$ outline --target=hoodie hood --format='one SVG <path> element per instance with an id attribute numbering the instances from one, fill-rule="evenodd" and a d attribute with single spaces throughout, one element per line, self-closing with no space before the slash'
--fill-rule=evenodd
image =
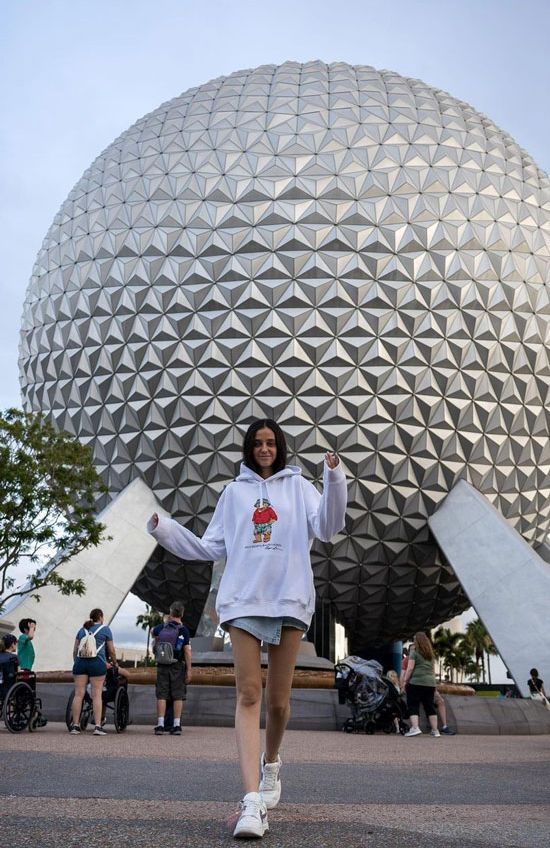
<path id="1" fill-rule="evenodd" d="M 236 478 L 236 482 L 266 483 L 270 483 L 275 480 L 290 476 L 301 475 L 301 470 L 298 466 L 288 465 L 280 471 L 273 475 L 265 479 L 251 469 L 243 463 L 241 462 L 239 474 Z"/>

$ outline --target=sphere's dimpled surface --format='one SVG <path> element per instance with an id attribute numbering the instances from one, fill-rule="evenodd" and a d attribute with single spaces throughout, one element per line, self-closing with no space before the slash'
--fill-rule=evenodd
<path id="1" fill-rule="evenodd" d="M 315 544 L 313 562 L 320 597 L 331 600 L 355 643 L 399 636 L 444 620 L 466 603 L 453 572 L 439 560 L 425 522 L 457 478 L 464 477 L 485 494 L 532 544 L 543 541 L 549 524 L 548 353 L 550 193 L 548 179 L 511 138 L 468 105 L 418 81 L 368 67 L 314 62 L 245 70 L 188 91 L 141 119 L 98 157 L 62 205 L 39 254 L 25 304 L 20 364 L 26 408 L 50 412 L 57 424 L 92 445 L 96 463 L 114 494 L 140 474 L 167 508 L 202 533 L 225 482 L 233 476 L 244 428 L 251 418 L 268 414 L 279 419 L 306 474 L 318 478 L 325 448 L 338 449 L 350 481 L 347 532 L 330 545 Z"/>

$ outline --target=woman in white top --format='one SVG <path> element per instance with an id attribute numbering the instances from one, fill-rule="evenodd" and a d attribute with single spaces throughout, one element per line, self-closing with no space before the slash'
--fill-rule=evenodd
<path id="1" fill-rule="evenodd" d="M 324 458 L 324 495 L 301 476 L 300 468 L 286 465 L 287 450 L 283 431 L 272 419 L 254 421 L 245 435 L 240 473 L 221 495 L 209 526 L 201 539 L 173 520 L 153 515 L 147 527 L 160 544 L 174 554 L 190 560 L 217 560 L 226 557 L 226 565 L 218 592 L 216 606 L 221 626 L 229 632 L 233 650 L 237 695 L 235 724 L 244 795 L 234 833 L 236 837 L 262 836 L 268 828 L 266 809 L 277 806 L 281 791 L 279 750 L 290 713 L 289 701 L 294 669 L 301 638 L 309 627 L 315 606 L 315 593 L 309 552 L 314 537 L 326 542 L 344 527 L 348 485 L 337 456 L 328 452 Z M 260 713 L 262 690 L 260 651 L 262 641 L 268 644 L 268 671 L 266 687 L 266 750 L 260 757 Z"/>

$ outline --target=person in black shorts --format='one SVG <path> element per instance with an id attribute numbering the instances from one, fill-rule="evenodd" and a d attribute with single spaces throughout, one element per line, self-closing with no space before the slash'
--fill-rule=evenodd
<path id="1" fill-rule="evenodd" d="M 171 604 L 168 620 L 164 623 L 158 625 L 152 630 L 153 642 L 153 650 L 157 663 L 156 697 L 157 701 L 157 724 L 154 731 L 156 735 L 163 735 L 165 731 L 164 727 L 167 701 L 173 700 L 173 725 L 170 730 L 170 735 L 181 735 L 181 718 L 183 703 L 186 698 L 186 686 L 190 682 L 192 662 L 189 631 L 182 621 L 184 609 L 183 603 L 177 601 Z"/>

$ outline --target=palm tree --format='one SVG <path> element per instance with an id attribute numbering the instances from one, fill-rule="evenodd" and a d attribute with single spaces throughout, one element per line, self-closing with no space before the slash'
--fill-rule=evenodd
<path id="1" fill-rule="evenodd" d="M 463 634 L 462 633 L 460 642 L 457 646 L 456 654 L 457 662 L 457 666 L 460 671 L 461 677 L 461 682 L 463 682 L 466 675 L 477 674 L 477 664 L 473 661 L 471 647 Z"/>
<path id="2" fill-rule="evenodd" d="M 468 677 L 470 680 L 474 677 L 477 683 L 479 680 L 479 668 L 476 662 L 470 656 L 467 660 L 463 668 L 463 675 Z"/>
<path id="3" fill-rule="evenodd" d="M 147 631 L 147 640 L 145 665 L 149 665 L 149 651 L 151 630 L 159 624 L 163 623 L 163 614 L 146 605 L 146 612 L 137 616 L 136 621 L 136 625 Z"/>
<path id="4" fill-rule="evenodd" d="M 487 632 L 487 642 L 486 649 L 487 659 L 488 681 L 490 685 L 492 683 L 491 676 L 490 656 L 498 656 L 498 651 L 492 639 Z"/>
<path id="5" fill-rule="evenodd" d="M 481 620 L 478 618 L 467 624 L 465 637 L 475 655 L 476 663 L 481 669 L 484 682 L 486 678 L 485 671 L 485 656 L 487 653 L 487 666 L 489 681 L 491 684 L 490 662 L 489 655 L 495 655 L 498 653 L 490 636 Z"/>
<path id="6" fill-rule="evenodd" d="M 439 658 L 439 677 L 441 678 L 442 667 L 450 672 L 451 682 L 453 681 L 453 672 L 461 668 L 462 664 L 462 659 L 460 655 L 460 650 L 463 637 L 461 633 L 452 633 L 449 628 L 440 627 L 434 634 L 432 640 L 435 655 Z"/>

